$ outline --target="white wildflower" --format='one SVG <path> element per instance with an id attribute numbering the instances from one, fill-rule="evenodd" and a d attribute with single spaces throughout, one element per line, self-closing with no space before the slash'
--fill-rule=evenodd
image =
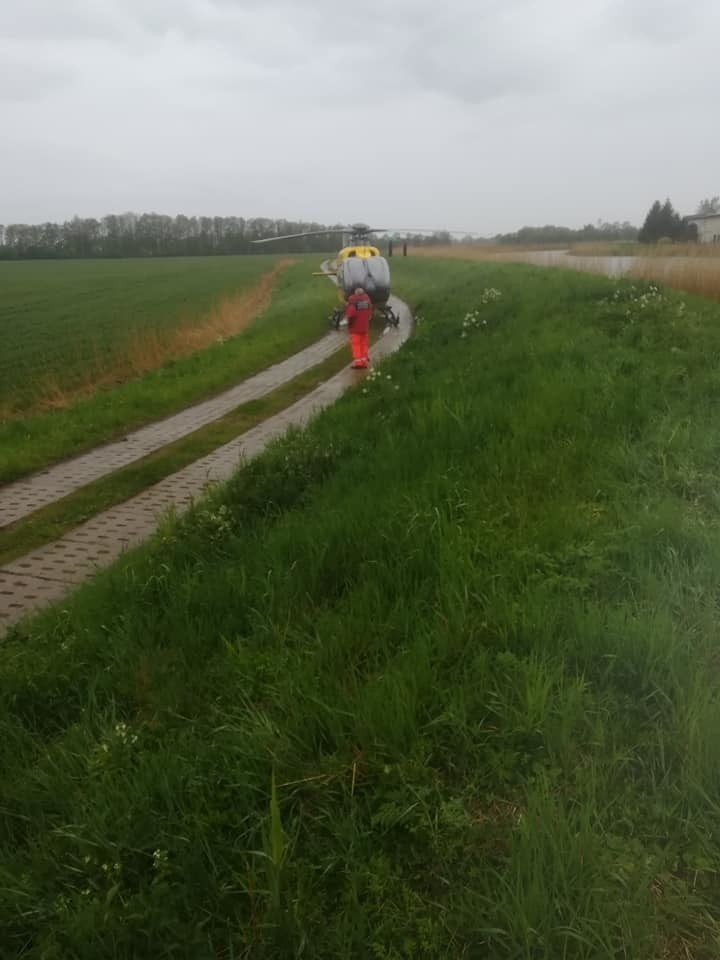
<path id="1" fill-rule="evenodd" d="M 153 852 L 153 866 L 155 870 L 159 870 L 167 865 L 168 855 L 167 851 L 159 848 Z"/>

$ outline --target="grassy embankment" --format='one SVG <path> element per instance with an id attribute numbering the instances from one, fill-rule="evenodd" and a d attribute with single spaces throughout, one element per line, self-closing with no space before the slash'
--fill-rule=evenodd
<path id="1" fill-rule="evenodd" d="M 715 958 L 720 940 L 720 698 L 717 693 L 720 556 L 718 484 L 720 327 L 716 305 L 618 287 L 600 277 L 522 267 L 408 260 L 394 265 L 397 291 L 418 306 L 422 318 L 416 338 L 306 432 L 278 443 L 189 518 L 79 592 L 61 615 L 49 613 L 7 639 L 0 678 L 1 955 L 11 957 L 313 957 L 438 958 Z"/>
<path id="2" fill-rule="evenodd" d="M 605 256 L 631 256 L 635 259 L 628 274 L 633 278 L 646 281 L 654 281 L 681 291 L 713 299 L 720 300 L 720 244 L 681 243 L 661 244 L 652 245 L 628 244 L 579 244 L 574 246 L 570 253 L 581 258 L 595 258 Z"/>
<path id="3" fill-rule="evenodd" d="M 706 244 L 663 244 L 643 246 L 629 243 L 574 244 L 568 257 L 549 258 L 543 265 L 565 269 L 571 268 L 586 272 L 605 274 L 610 272 L 607 261 L 608 257 L 632 258 L 627 275 L 635 280 L 653 281 L 689 294 L 720 300 L 720 245 Z M 412 256 L 438 257 L 471 261 L 502 263 L 507 262 L 543 262 L 539 259 L 545 251 L 538 248 L 534 249 L 496 245 L 456 245 L 443 248 L 413 248 Z"/>
<path id="4" fill-rule="evenodd" d="M 163 260 L 0 264 L 0 329 L 7 342 L 0 361 L 0 406 L 4 412 L 0 424 L 0 483 L 119 436 L 133 427 L 168 414 L 220 390 L 295 352 L 326 332 L 325 318 L 335 301 L 330 285 L 308 277 L 318 258 L 305 258 L 280 272 L 274 257 L 242 257 Z"/>

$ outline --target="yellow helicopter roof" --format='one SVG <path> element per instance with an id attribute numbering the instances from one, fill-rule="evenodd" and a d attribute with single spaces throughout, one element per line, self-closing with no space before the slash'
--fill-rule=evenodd
<path id="1" fill-rule="evenodd" d="M 338 254 L 337 259 L 344 260 L 351 257 L 366 258 L 380 256 L 380 252 L 378 248 L 368 245 L 352 245 L 347 247 L 342 248 Z"/>

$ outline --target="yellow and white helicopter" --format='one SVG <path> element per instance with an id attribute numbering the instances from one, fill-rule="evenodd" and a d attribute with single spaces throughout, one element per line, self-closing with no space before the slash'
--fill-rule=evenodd
<path id="1" fill-rule="evenodd" d="M 330 315 L 330 322 L 337 328 L 343 320 L 347 299 L 357 287 L 362 287 L 372 300 L 374 311 L 385 324 L 397 326 L 399 319 L 389 302 L 391 289 L 389 264 L 376 245 L 370 242 L 371 235 L 380 233 L 405 235 L 438 234 L 438 230 L 399 228 L 373 228 L 361 223 L 355 223 L 348 226 L 308 231 L 287 235 L 269 237 L 252 241 L 256 245 L 306 237 L 342 235 L 342 246 L 333 260 L 327 262 L 322 272 L 315 272 L 314 276 L 336 276 L 338 304 Z M 480 235 L 471 232 L 443 230 L 444 235 L 456 234 L 469 239 Z M 392 239 L 390 239 L 390 253 L 392 249 Z"/>
<path id="2" fill-rule="evenodd" d="M 333 260 L 327 262 L 323 271 L 314 273 L 314 276 L 336 276 L 338 304 L 330 315 L 330 322 L 338 328 L 343 317 L 347 299 L 357 287 L 362 286 L 372 301 L 374 310 L 385 324 L 398 325 L 398 317 L 389 302 L 390 294 L 390 270 L 388 262 L 381 254 L 379 248 L 370 242 L 370 234 L 389 232 L 384 228 L 372 228 L 359 222 L 347 226 L 272 237 L 251 241 L 256 244 L 260 244 L 313 236 L 342 235 L 342 246 Z"/>

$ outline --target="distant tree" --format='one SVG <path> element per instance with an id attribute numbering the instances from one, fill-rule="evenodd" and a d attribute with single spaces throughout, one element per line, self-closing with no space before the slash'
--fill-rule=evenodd
<path id="1" fill-rule="evenodd" d="M 662 205 L 658 199 L 652 205 L 646 216 L 644 223 L 640 230 L 638 237 L 639 242 L 646 244 L 649 243 L 656 243 L 663 235 L 663 210 Z"/>
<path id="2" fill-rule="evenodd" d="M 699 215 L 703 215 L 720 214 L 720 196 L 717 195 L 712 197 L 701 200 L 698 205 L 696 212 Z"/>
<path id="3" fill-rule="evenodd" d="M 663 205 L 657 199 L 651 207 L 638 236 L 640 243 L 652 244 L 657 243 L 661 240 L 684 241 L 692 240 L 696 234 L 692 225 L 688 224 L 675 210 L 670 200 L 666 199 Z"/>
<path id="4" fill-rule="evenodd" d="M 612 223 L 598 220 L 596 224 L 585 224 L 581 229 L 574 229 L 562 226 L 548 225 L 537 227 L 524 226 L 519 230 L 510 234 L 498 235 L 494 238 L 496 242 L 513 244 L 517 243 L 546 245 L 550 244 L 563 246 L 582 241 L 609 241 L 622 240 L 629 241 L 637 239 L 638 228 L 626 221 Z"/>

